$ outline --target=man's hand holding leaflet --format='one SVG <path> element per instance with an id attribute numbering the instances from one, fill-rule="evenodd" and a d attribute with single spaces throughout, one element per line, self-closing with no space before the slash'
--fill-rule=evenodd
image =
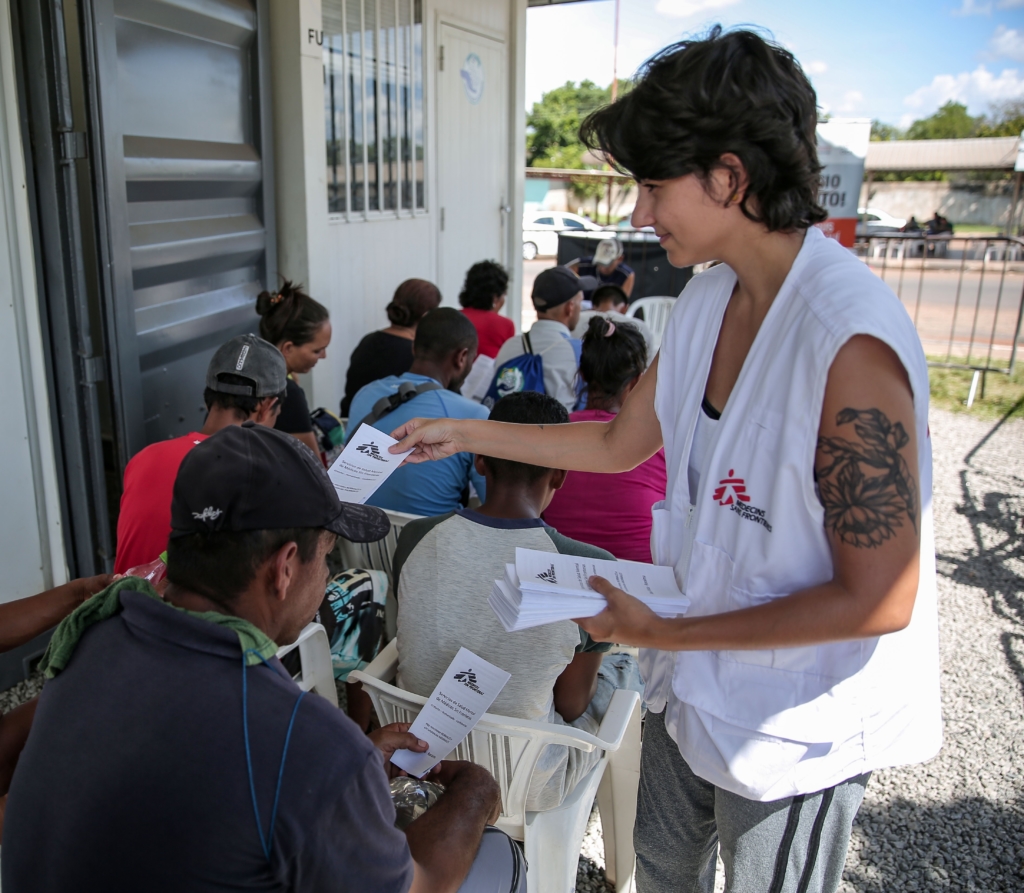
<path id="1" fill-rule="evenodd" d="M 396 750 L 391 757 L 391 762 L 411 775 L 422 777 L 439 762 L 455 750 L 479 721 L 510 678 L 510 674 L 491 664 L 464 648 L 461 648 L 445 672 L 408 732 L 430 745 L 426 753 L 417 753 L 407 750 Z"/>

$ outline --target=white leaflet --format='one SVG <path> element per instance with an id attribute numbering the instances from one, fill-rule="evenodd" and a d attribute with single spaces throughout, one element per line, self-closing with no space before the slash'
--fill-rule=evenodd
<path id="1" fill-rule="evenodd" d="M 343 451 L 328 470 L 328 474 L 341 500 L 352 503 L 363 504 L 402 463 L 411 450 L 400 454 L 391 454 L 387 449 L 398 441 L 364 423 L 349 439 Z"/>
<path id="2" fill-rule="evenodd" d="M 510 674 L 484 660 L 465 648 L 461 648 L 445 672 L 409 730 L 411 734 L 427 742 L 431 749 L 422 754 L 407 750 L 395 751 L 390 762 L 412 775 L 420 778 L 458 747 L 483 716 L 510 678 Z"/>

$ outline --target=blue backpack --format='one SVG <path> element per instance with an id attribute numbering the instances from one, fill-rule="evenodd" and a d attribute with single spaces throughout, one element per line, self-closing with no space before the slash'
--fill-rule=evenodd
<path id="1" fill-rule="evenodd" d="M 493 408 L 497 401 L 510 394 L 526 391 L 534 391 L 546 394 L 543 372 L 543 361 L 542 356 L 533 352 L 528 333 L 522 335 L 524 353 L 504 363 L 498 367 L 482 403 L 489 409 Z"/>

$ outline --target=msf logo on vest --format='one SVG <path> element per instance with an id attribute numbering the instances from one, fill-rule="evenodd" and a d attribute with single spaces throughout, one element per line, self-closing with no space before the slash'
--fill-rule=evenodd
<path id="1" fill-rule="evenodd" d="M 767 520 L 765 510 L 756 507 L 751 504 L 751 498 L 747 491 L 745 480 L 741 477 L 736 476 L 734 469 L 729 469 L 727 477 L 720 480 L 718 486 L 713 490 L 712 499 L 720 506 L 725 506 L 745 520 L 752 521 L 761 525 L 771 534 L 772 526 Z"/>

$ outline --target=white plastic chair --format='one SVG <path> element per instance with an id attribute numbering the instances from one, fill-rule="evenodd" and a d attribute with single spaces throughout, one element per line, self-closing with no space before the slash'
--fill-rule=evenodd
<path id="1" fill-rule="evenodd" d="M 984 256 L 984 262 L 999 261 L 1017 261 L 1020 256 L 1020 245 L 1012 243 L 989 243 L 986 248 Z"/>
<path id="2" fill-rule="evenodd" d="M 653 333 L 656 350 L 660 349 L 662 337 L 677 299 L 672 297 L 644 297 L 630 304 L 626 312 L 627 317 L 635 317 L 638 311 L 643 310 L 643 319 Z"/>
<path id="3" fill-rule="evenodd" d="M 303 691 L 312 691 L 324 697 L 337 707 L 338 703 L 329 643 L 325 628 L 320 623 L 312 622 L 305 626 L 296 641 L 290 645 L 280 647 L 276 655 L 280 659 L 298 648 L 301 665 L 300 675 L 295 680 Z"/>
<path id="4" fill-rule="evenodd" d="M 639 781 L 640 737 L 640 697 L 635 691 L 616 690 L 596 736 L 565 726 L 487 714 L 449 758 L 472 761 L 488 769 L 500 785 L 502 808 L 496 826 L 523 843 L 528 864 L 528 893 L 568 893 L 574 889 L 580 850 L 595 796 L 600 809 L 605 847 L 606 875 L 618 893 L 631 889 L 635 858 L 632 841 Z M 533 770 L 544 747 L 551 744 L 574 747 L 586 752 L 601 749 L 604 755 L 594 768 L 581 780 L 558 808 L 541 812 L 526 812 L 525 803 Z M 396 677 L 399 659 L 397 645 L 393 640 L 366 669 L 351 673 L 351 679 L 360 681 L 372 700 L 381 724 L 413 721 L 427 699 L 402 690 L 390 683 Z"/>
<path id="5" fill-rule="evenodd" d="M 389 510 L 385 510 L 391 524 L 391 530 L 383 539 L 369 543 L 354 543 L 339 537 L 338 542 L 342 560 L 346 567 L 379 570 L 383 571 L 388 575 L 389 585 L 385 607 L 385 638 L 389 641 L 395 638 L 397 621 L 397 602 L 393 589 L 392 560 L 399 535 L 406 524 L 423 516 Z"/>

